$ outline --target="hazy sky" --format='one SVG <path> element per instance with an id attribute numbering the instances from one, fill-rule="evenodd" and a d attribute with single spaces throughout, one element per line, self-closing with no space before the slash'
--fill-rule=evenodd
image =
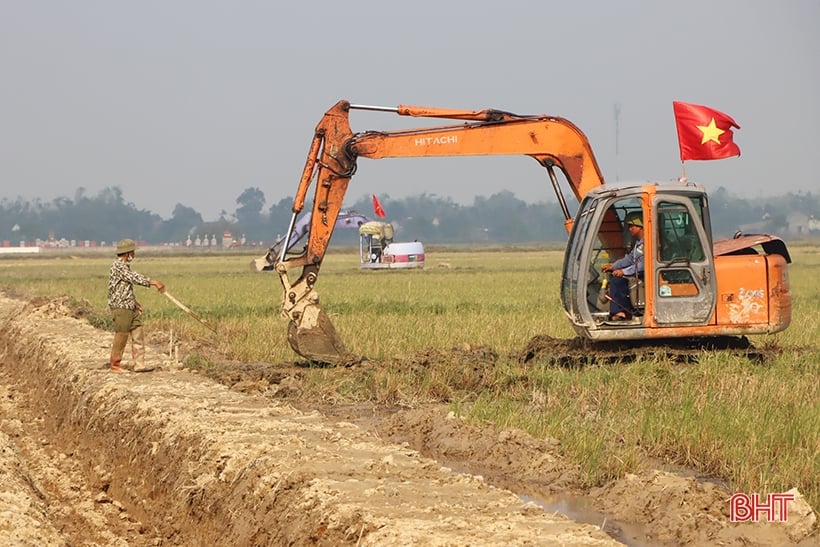
<path id="1" fill-rule="evenodd" d="M 495 108 L 522 114 L 549 114 L 571 119 L 587 134 L 607 181 L 670 180 L 682 175 L 672 100 L 707 105 L 731 115 L 742 128 L 734 134 L 743 156 L 719 161 L 686 162 L 687 177 L 713 189 L 723 186 L 742 197 L 779 195 L 789 191 L 819 191 L 815 174 L 820 145 L 820 0 L 690 0 L 686 2 L 503 0 L 386 2 L 374 0 L 323 2 L 172 0 L 124 1 L 0 0 L 0 198 L 50 201 L 58 197 L 73 197 L 80 186 L 92 197 L 105 187 L 121 187 L 125 201 L 169 218 L 177 203 L 195 208 L 208 221 L 235 210 L 237 196 L 249 186 L 262 189 L 269 205 L 294 194 L 316 123 L 337 100 L 390 107 L 403 104 L 469 109 Z M 555 199 L 540 167 L 528 157 L 362 160 L 348 191 L 349 202 L 371 193 L 398 198 L 427 192 L 470 205 L 476 195 L 489 196 L 504 189 L 529 202 Z M 350 118 L 354 131 L 447 123 L 354 111 Z M 621 106 L 616 133 L 615 104 Z"/>

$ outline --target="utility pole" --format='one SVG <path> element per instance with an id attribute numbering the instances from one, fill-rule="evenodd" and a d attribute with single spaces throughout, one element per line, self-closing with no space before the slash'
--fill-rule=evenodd
<path id="1" fill-rule="evenodd" d="M 619 181 L 619 172 L 618 168 L 619 160 L 619 122 L 620 110 L 621 108 L 619 103 L 615 103 L 614 106 L 615 135 L 615 172 L 616 182 Z"/>

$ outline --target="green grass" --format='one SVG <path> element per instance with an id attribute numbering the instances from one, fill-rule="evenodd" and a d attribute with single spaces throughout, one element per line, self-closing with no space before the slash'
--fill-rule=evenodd
<path id="1" fill-rule="evenodd" d="M 496 249 L 482 252 L 460 249 L 429 250 L 424 271 L 360 271 L 355 251 L 328 254 L 317 285 L 323 306 L 350 350 L 384 362 L 381 366 L 349 369 L 307 369 L 306 386 L 311 394 L 327 402 L 419 403 L 446 400 L 459 413 L 478 423 L 485 421 L 559 439 L 566 455 L 579 463 L 590 486 L 638 469 L 648 461 L 679 465 L 728 481 L 735 490 L 748 493 L 780 492 L 796 486 L 815 508 L 820 506 L 820 316 L 820 247 L 798 246 L 791 249 L 794 262 L 790 268 L 793 309 L 793 325 L 781 334 L 752 338 L 757 345 L 775 345 L 784 349 L 779 357 L 762 364 L 723 354 L 704 353 L 697 364 L 682 365 L 656 359 L 572 369 L 516 361 L 513 357 L 536 333 L 568 338 L 574 335 L 558 302 L 562 249 Z M 141 253 L 133 269 L 164 281 L 172 294 L 220 328 L 215 336 L 152 289 L 135 289 L 145 308 L 147 329 L 198 340 L 232 360 L 274 362 L 299 360 L 285 341 L 286 321 L 279 313 L 281 290 L 276 274 L 251 272 L 249 254 L 215 254 L 181 257 Z M 72 258 L 0 258 L 0 285 L 39 294 L 71 296 L 96 326 L 107 324 L 106 288 L 109 259 L 91 255 Z M 431 353 L 431 362 L 423 366 L 395 357 L 427 350 L 447 350 L 464 344 L 490 346 L 500 355 L 493 367 L 473 371 L 445 351 Z M 207 356 L 193 355 L 187 364 L 208 369 Z"/>

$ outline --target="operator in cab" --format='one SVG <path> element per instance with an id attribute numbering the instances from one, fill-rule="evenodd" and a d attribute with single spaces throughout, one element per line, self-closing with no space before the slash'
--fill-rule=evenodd
<path id="1" fill-rule="evenodd" d="M 629 280 L 626 278 L 632 276 L 643 277 L 644 269 L 644 232 L 641 212 L 628 213 L 625 223 L 630 234 L 635 240 L 633 247 L 627 255 L 610 265 L 605 265 L 603 271 L 610 274 L 609 286 L 610 294 L 610 319 L 617 321 L 629 320 L 636 313 L 629 296 Z"/>

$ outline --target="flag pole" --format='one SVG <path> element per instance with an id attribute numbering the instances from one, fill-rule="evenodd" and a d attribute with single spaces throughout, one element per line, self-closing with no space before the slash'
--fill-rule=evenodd
<path id="1" fill-rule="evenodd" d="M 682 181 L 684 181 L 688 180 L 686 175 L 685 162 L 686 161 L 682 161 L 681 164 L 682 164 L 682 168 L 683 174 Z"/>

